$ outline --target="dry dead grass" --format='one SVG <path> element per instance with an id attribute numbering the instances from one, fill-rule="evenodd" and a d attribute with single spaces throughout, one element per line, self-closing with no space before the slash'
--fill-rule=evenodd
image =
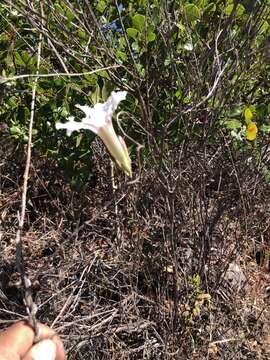
<path id="1" fill-rule="evenodd" d="M 227 173 L 215 177 L 210 168 L 206 171 L 194 157 L 182 164 L 180 178 L 177 178 L 177 168 L 172 172 L 162 169 L 162 174 L 154 167 L 142 170 L 138 182 L 129 186 L 118 172 L 116 178 L 118 188 L 113 195 L 112 183 L 108 180 L 110 172 L 109 162 L 99 165 L 103 157 L 102 150 L 96 145 L 95 173 L 96 183 L 87 185 L 81 193 L 72 192 L 51 160 L 43 160 L 36 154 L 33 159 L 29 187 L 24 243 L 25 266 L 32 281 L 34 298 L 38 308 L 38 319 L 51 325 L 62 337 L 70 360 L 71 359 L 269 359 L 269 299 L 265 295 L 265 287 L 270 284 L 268 268 L 256 264 L 256 248 L 262 244 L 257 234 L 264 234 L 266 254 L 269 249 L 267 234 L 269 215 L 267 206 L 269 195 L 266 191 L 254 203 L 246 201 L 245 213 L 234 182 Z M 19 205 L 23 154 L 9 154 L 1 161 L 0 196 L 1 221 L 0 284 L 0 308 L 1 328 L 25 316 L 20 278 L 15 268 L 15 246 L 14 241 Z M 235 287 L 223 278 L 231 262 L 238 263 L 246 279 L 242 286 Z"/>

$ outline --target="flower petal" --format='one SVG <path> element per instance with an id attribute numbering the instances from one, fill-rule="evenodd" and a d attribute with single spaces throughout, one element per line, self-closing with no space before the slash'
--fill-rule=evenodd
<path id="1" fill-rule="evenodd" d="M 78 108 L 84 112 L 86 116 L 82 119 L 82 123 L 92 126 L 97 129 L 97 128 L 102 127 L 106 125 L 107 114 L 104 112 L 103 107 L 104 104 L 97 103 L 94 107 L 90 107 L 86 105 L 78 105 L 80 104 L 74 105 Z"/>
<path id="2" fill-rule="evenodd" d="M 256 139 L 258 130 L 257 126 L 254 122 L 250 122 L 247 129 L 246 138 L 247 140 L 252 141 Z"/>
<path id="3" fill-rule="evenodd" d="M 112 124 L 111 120 L 107 122 L 106 126 L 99 129 L 98 135 L 102 140 L 105 145 L 113 158 L 117 164 L 128 176 L 132 176 L 131 161 L 129 155 L 128 150 L 124 141 L 119 135 L 119 138 L 116 134 Z"/>
<path id="4" fill-rule="evenodd" d="M 76 107 L 83 111 L 86 116 L 82 120 L 83 123 L 90 125 L 97 128 L 104 126 L 108 120 L 110 120 L 119 103 L 126 98 L 127 91 L 120 91 L 118 92 L 112 92 L 110 96 L 105 103 L 98 103 L 93 106 L 95 107 L 90 107 L 86 105 L 81 105 L 77 104 Z"/>
<path id="5" fill-rule="evenodd" d="M 60 129 L 66 129 L 67 133 L 67 137 L 71 135 L 73 131 L 79 131 L 82 129 L 86 129 L 92 131 L 96 134 L 97 132 L 97 130 L 92 126 L 88 124 L 86 124 L 82 122 L 78 122 L 74 121 L 74 117 L 72 116 L 68 118 L 69 120 L 69 121 L 65 123 L 61 123 L 59 122 L 55 125 L 57 130 Z"/>
<path id="6" fill-rule="evenodd" d="M 85 117 L 79 122 L 75 122 L 73 117 L 69 117 L 67 123 L 56 123 L 56 129 L 67 129 L 67 135 L 70 136 L 73 131 L 78 131 L 82 129 L 86 129 L 90 130 L 99 136 L 118 165 L 128 176 L 132 176 L 131 164 L 131 160 L 124 140 L 116 135 L 112 122 L 112 116 L 120 101 L 125 99 L 127 92 L 125 91 L 121 91 L 117 92 L 112 92 L 110 96 L 105 103 L 98 103 L 92 107 L 85 105 L 77 105 L 75 106 L 85 113 Z"/>
<path id="7" fill-rule="evenodd" d="M 120 102 L 126 98 L 127 93 L 126 91 L 122 91 L 116 92 L 113 91 L 110 96 L 107 100 L 103 105 L 103 108 L 107 115 L 107 116 L 111 117 Z"/>

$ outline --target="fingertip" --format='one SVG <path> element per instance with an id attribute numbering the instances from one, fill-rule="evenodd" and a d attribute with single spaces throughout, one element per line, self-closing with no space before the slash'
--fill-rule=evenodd
<path id="1" fill-rule="evenodd" d="M 16 357 L 25 359 L 25 354 L 28 354 L 32 348 L 46 340 L 53 342 L 56 348 L 55 360 L 66 360 L 63 344 L 59 336 L 56 335 L 55 331 L 50 328 L 44 324 L 38 323 L 38 341 L 33 347 L 34 337 L 34 331 L 32 327 L 25 321 L 21 321 L 11 326 L 6 330 L 0 333 L 0 343 L 1 349 L 11 356 L 12 354 L 12 359 L 15 359 Z M 6 356 L 7 360 L 10 358 Z"/>
<path id="2" fill-rule="evenodd" d="M 24 360 L 56 360 L 57 346 L 54 341 L 50 340 L 51 339 L 47 339 L 39 342 L 33 346 L 23 359 Z"/>
<path id="3" fill-rule="evenodd" d="M 59 336 L 58 335 L 54 335 L 52 338 L 52 339 L 56 345 L 56 360 L 65 360 L 66 358 L 64 347 L 62 342 Z"/>

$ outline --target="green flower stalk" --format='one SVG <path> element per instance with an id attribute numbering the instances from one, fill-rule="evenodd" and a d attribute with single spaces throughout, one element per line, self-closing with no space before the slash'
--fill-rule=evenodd
<path id="1" fill-rule="evenodd" d="M 111 155 L 117 164 L 128 176 L 132 176 L 131 161 L 127 147 L 122 137 L 116 135 L 112 122 L 112 116 L 120 101 L 125 99 L 127 92 L 125 91 L 121 91 L 117 92 L 112 92 L 110 96 L 105 103 L 96 103 L 93 108 L 86 105 L 77 105 L 75 106 L 85 113 L 85 117 L 79 122 L 74 121 L 74 116 L 69 117 L 67 123 L 56 123 L 56 129 L 66 129 L 68 137 L 74 131 L 79 131 L 82 129 L 86 129 L 92 131 L 100 137 Z"/>

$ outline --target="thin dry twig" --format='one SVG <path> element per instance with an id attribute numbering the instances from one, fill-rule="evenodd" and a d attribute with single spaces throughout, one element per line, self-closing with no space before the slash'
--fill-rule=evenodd
<path id="1" fill-rule="evenodd" d="M 33 125 L 35 112 L 36 92 L 38 80 L 41 59 L 42 41 L 43 37 L 41 33 L 39 36 L 39 40 L 37 58 L 37 68 L 36 75 L 32 92 L 29 127 L 28 134 L 27 155 L 24 174 L 23 186 L 21 204 L 21 211 L 18 215 L 19 222 L 18 227 L 16 234 L 16 265 L 21 276 L 22 282 L 25 290 L 24 299 L 25 304 L 28 315 L 28 320 L 30 324 L 33 328 L 35 336 L 35 341 L 37 341 L 39 335 L 38 330 L 37 324 L 36 315 L 37 308 L 33 300 L 31 286 L 31 282 L 26 273 L 23 260 L 22 236 L 24 224 L 26 208 L 27 191 L 28 185 L 29 172 L 31 160 L 32 134 Z"/>
<path id="2" fill-rule="evenodd" d="M 106 67 L 105 67 L 88 72 L 74 73 L 58 73 L 40 74 L 38 73 L 34 74 L 26 74 L 9 77 L 1 77 L 0 75 L 0 83 L 4 83 L 17 80 L 19 79 L 28 78 L 36 78 L 34 79 L 41 78 L 46 78 L 63 76 L 74 77 L 82 76 L 86 75 L 90 75 L 103 71 L 109 70 L 113 68 L 117 68 L 122 66 L 120 65 L 114 65 Z"/>

